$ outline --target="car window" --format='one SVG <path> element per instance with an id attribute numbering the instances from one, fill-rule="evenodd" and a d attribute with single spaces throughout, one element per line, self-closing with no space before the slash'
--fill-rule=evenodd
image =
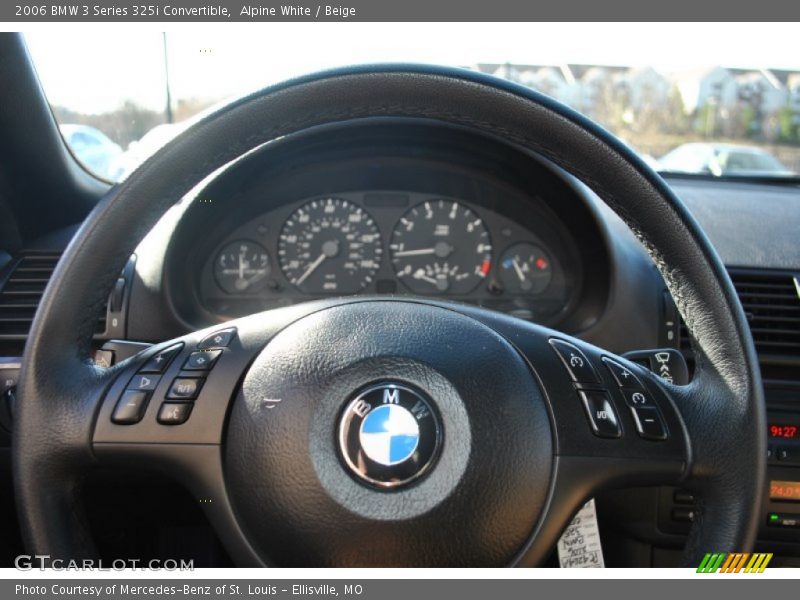
<path id="1" fill-rule="evenodd" d="M 766 171 L 764 172 L 786 170 L 782 165 L 770 156 L 751 152 L 739 152 L 733 151 L 726 154 L 720 161 L 724 169 L 730 171 Z"/>
<path id="2" fill-rule="evenodd" d="M 492 27 L 467 23 L 415 25 L 413 36 L 398 36 L 380 23 L 351 23 L 344 37 L 341 28 L 315 27 L 315 44 L 306 44 L 300 30 L 282 24 L 268 35 L 163 33 L 152 32 L 98 35 L 87 39 L 51 32 L 25 37 L 56 118 L 63 127 L 89 127 L 108 138 L 107 142 L 90 142 L 87 135 L 66 137 L 77 159 L 106 179 L 119 180 L 206 111 L 222 102 L 288 78 L 343 65 L 382 62 L 419 62 L 467 68 L 503 78 L 552 96 L 602 124 L 640 154 L 654 169 L 720 176 L 741 173 L 786 177 L 800 173 L 800 56 L 791 42 L 797 37 L 790 24 L 763 24 L 772 43 L 757 47 L 740 44 L 742 32 L 737 24 L 720 24 L 711 29 L 698 24 L 685 24 L 680 44 L 655 44 L 675 34 L 668 24 L 639 24 L 634 28 L 605 24 L 602 36 L 592 24 L 518 23 Z M 418 39 L 437 39 L 437 44 L 418 44 Z"/>

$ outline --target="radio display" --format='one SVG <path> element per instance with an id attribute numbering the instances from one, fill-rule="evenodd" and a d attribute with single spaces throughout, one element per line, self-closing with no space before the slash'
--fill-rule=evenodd
<path id="1" fill-rule="evenodd" d="M 770 500 L 783 501 L 800 502 L 800 481 L 786 481 L 770 480 Z"/>
<path id="2" fill-rule="evenodd" d="M 800 427 L 792 424 L 773 424 L 775 423 L 769 425 L 769 438 L 790 439 L 796 439 L 800 438 Z"/>

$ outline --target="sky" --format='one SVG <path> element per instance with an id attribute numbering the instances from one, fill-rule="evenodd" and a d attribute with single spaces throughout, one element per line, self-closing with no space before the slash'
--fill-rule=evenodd
<path id="1" fill-rule="evenodd" d="M 113 110 L 129 99 L 155 110 L 164 107 L 164 64 L 162 31 L 166 31 L 172 98 L 222 99 L 240 95 L 290 77 L 322 69 L 350 64 L 384 62 L 417 62 L 469 67 L 479 62 L 546 64 L 583 63 L 656 67 L 664 72 L 695 67 L 721 65 L 730 67 L 800 69 L 800 54 L 797 47 L 798 25 L 790 23 L 763 24 L 581 23 L 444 23 L 266 23 L 177 25 L 164 24 L 88 26 L 40 25 L 25 37 L 50 103 L 89 113 Z"/>

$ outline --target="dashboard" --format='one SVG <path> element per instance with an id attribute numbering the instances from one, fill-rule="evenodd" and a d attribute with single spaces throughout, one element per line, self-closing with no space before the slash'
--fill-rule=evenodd
<path id="1" fill-rule="evenodd" d="M 205 262 L 201 283 L 201 302 L 214 313 L 237 315 L 255 306 L 268 307 L 327 295 L 374 294 L 408 294 L 443 297 L 471 301 L 528 319 L 547 319 L 565 308 L 577 277 L 563 267 L 562 251 L 552 248 L 546 232 L 533 230 L 499 213 L 456 198 L 397 190 L 358 190 L 303 199 L 265 213 L 237 227 L 227 235 Z"/>
<path id="2" fill-rule="evenodd" d="M 348 133 L 325 131 L 271 144 L 225 169 L 185 204 L 170 236 L 165 277 L 174 307 L 185 322 L 198 326 L 324 297 L 359 295 L 410 295 L 470 303 L 549 325 L 575 323 L 573 329 L 600 317 L 609 290 L 607 245 L 594 215 L 579 192 L 551 165 L 498 143 L 457 130 L 410 124 L 399 126 L 373 124 L 348 128 Z"/>

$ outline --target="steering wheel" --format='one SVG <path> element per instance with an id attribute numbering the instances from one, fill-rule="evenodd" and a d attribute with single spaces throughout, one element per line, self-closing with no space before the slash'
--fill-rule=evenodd
<path id="1" fill-rule="evenodd" d="M 325 72 L 273 86 L 227 106 L 177 137 L 101 200 L 70 243 L 40 303 L 23 358 L 13 436 L 14 484 L 23 535 L 30 552 L 71 559 L 96 555 L 80 500 L 81 481 L 96 466 L 151 465 L 175 476 L 195 495 L 235 562 L 240 565 L 411 566 L 535 565 L 547 558 L 565 525 L 588 498 L 603 488 L 679 483 L 701 498 L 683 560 L 692 566 L 708 551 L 748 551 L 754 542 L 764 481 L 765 413 L 758 363 L 746 319 L 723 265 L 703 232 L 666 184 L 620 141 L 574 111 L 530 89 L 473 72 L 421 66 L 379 66 Z M 270 140 L 332 123 L 381 117 L 426 119 L 466 128 L 543 155 L 584 181 L 627 223 L 650 254 L 674 298 L 696 348 L 696 372 L 689 386 L 671 385 L 638 365 L 557 331 L 475 307 L 424 299 L 363 297 L 322 300 L 256 314 L 159 344 L 110 368 L 95 367 L 88 358 L 94 324 L 121 269 L 142 238 L 173 203 L 215 170 Z"/>

